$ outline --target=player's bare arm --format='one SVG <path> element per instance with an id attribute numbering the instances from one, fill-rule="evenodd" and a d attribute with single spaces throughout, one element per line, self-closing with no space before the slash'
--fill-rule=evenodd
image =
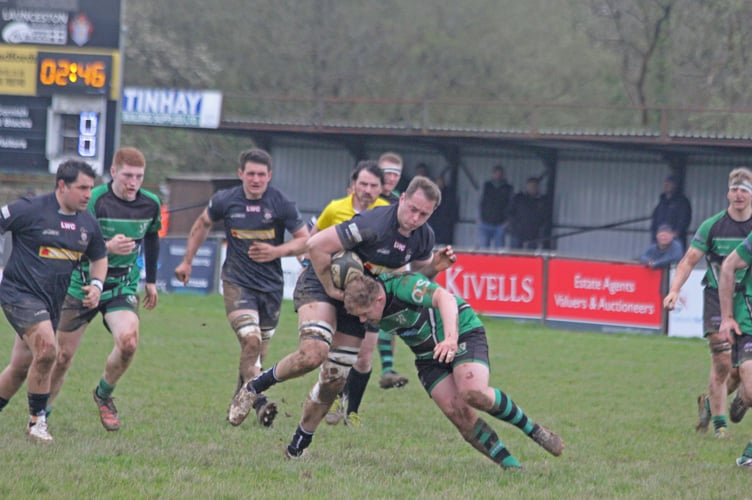
<path id="1" fill-rule="evenodd" d="M 437 274 L 446 269 L 456 262 L 456 255 L 455 255 L 452 247 L 449 245 L 434 252 L 430 258 L 422 261 L 412 261 L 410 265 L 411 267 L 411 271 L 417 272 L 426 276 L 431 279 L 434 279 Z"/>
<path id="2" fill-rule="evenodd" d="M 458 348 L 459 325 L 458 320 L 458 310 L 457 303 L 453 295 L 443 288 L 439 288 L 434 291 L 432 299 L 432 306 L 439 310 L 443 326 L 444 334 L 444 340 L 438 343 L 434 349 L 434 358 L 441 362 L 452 362 Z"/>
<path id="3" fill-rule="evenodd" d="M 309 255 L 311 263 L 317 276 L 324 287 L 328 295 L 337 300 L 343 300 L 344 296 L 344 292 L 336 288 L 333 283 L 330 272 L 331 259 L 331 255 L 343 249 L 343 246 L 336 231 L 336 226 L 331 226 L 324 229 L 308 239 L 305 248 Z"/>
<path id="4" fill-rule="evenodd" d="M 185 254 L 182 261 L 175 269 L 175 277 L 184 284 L 187 284 L 190 278 L 192 261 L 200 246 L 204 243 L 207 238 L 211 228 L 212 222 L 208 214 L 208 209 L 205 209 L 196 220 L 192 226 L 186 246 Z"/>
<path id="5" fill-rule="evenodd" d="M 690 247 L 685 254 L 681 261 L 677 265 L 674 276 L 671 283 L 670 289 L 663 302 L 664 309 L 673 310 L 675 306 L 678 296 L 680 290 L 687 280 L 692 270 L 705 254 L 705 253 L 694 247 Z"/>

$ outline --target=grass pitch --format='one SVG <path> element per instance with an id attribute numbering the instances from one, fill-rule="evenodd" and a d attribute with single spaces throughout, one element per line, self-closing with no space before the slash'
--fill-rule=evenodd
<path id="1" fill-rule="evenodd" d="M 409 350 L 398 340 L 396 352 L 397 369 L 411 378 L 404 389 L 378 389 L 379 358 L 360 412 L 364 425 L 359 429 L 321 425 L 306 458 L 293 462 L 284 460 L 282 452 L 297 424 L 305 396 L 315 380 L 316 373 L 274 387 L 268 394 L 279 403 L 280 412 L 272 429 L 260 428 L 252 417 L 236 429 L 224 421 L 237 376 L 238 345 L 226 321 L 221 296 L 162 295 L 156 311 L 142 311 L 141 345 L 133 364 L 114 393 L 123 424 L 120 432 L 108 433 L 101 426 L 91 395 L 112 343 L 99 318 L 90 326 L 49 422 L 56 443 L 47 446 L 30 443 L 23 434 L 27 418 L 25 386 L 0 415 L 3 468 L 0 497 L 7 498 L 272 498 L 734 498 L 749 497 L 750 471 L 736 469 L 734 461 L 752 435 L 749 418 L 731 428 L 731 437 L 723 441 L 694 432 L 696 413 L 695 397 L 706 388 L 710 358 L 704 341 L 639 335 L 587 333 L 546 329 L 536 324 L 486 319 L 491 354 L 492 384 L 504 390 L 534 419 L 562 434 L 567 445 L 562 458 L 552 457 L 511 425 L 484 416 L 525 468 L 522 472 L 503 471 L 470 447 L 424 393 L 417 380 Z M 296 317 L 287 301 L 267 360 L 273 362 L 297 347 Z M 0 360 L 8 362 L 14 333 L 4 320 L 5 341 L 0 346 Z"/>

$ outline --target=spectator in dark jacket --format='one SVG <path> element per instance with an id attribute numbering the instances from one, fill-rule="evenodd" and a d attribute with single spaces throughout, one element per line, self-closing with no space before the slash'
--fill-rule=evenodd
<path id="1" fill-rule="evenodd" d="M 484 183 L 480 204 L 480 208 L 478 228 L 478 248 L 489 248 L 493 245 L 497 249 L 503 248 L 505 244 L 507 213 L 510 200 L 513 194 L 513 186 L 506 181 L 504 169 L 500 164 L 493 168 L 492 178 Z"/>
<path id="2" fill-rule="evenodd" d="M 515 194 L 510 203 L 508 212 L 511 249 L 535 249 L 543 247 L 542 242 L 543 230 L 548 220 L 545 197 L 539 193 L 539 178 L 530 176 L 526 181 L 525 190 Z"/>
<path id="3" fill-rule="evenodd" d="M 459 216 L 459 205 L 457 199 L 456 192 L 452 183 L 452 173 L 448 166 L 437 178 L 435 182 L 441 191 L 441 202 L 429 219 L 428 223 L 434 231 L 436 244 L 453 244 L 454 229 Z"/>
<path id="4" fill-rule="evenodd" d="M 663 193 L 659 196 L 659 201 L 654 209 L 650 228 L 652 241 L 655 242 L 658 228 L 662 225 L 667 225 L 674 229 L 675 239 L 680 243 L 683 252 L 686 248 L 687 240 L 687 233 L 691 220 L 692 212 L 691 205 L 687 197 L 677 190 L 678 185 L 675 176 L 669 176 L 664 180 Z"/>

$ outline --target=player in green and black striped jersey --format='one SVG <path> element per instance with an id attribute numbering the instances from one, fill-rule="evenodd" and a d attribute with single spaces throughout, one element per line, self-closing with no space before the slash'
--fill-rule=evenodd
<path id="1" fill-rule="evenodd" d="M 358 317 L 360 321 L 378 324 L 383 331 L 400 337 L 414 353 L 420 381 L 431 398 L 457 428 L 465 440 L 482 453 L 504 468 L 519 468 L 520 464 L 508 451 L 494 430 L 474 410 L 479 410 L 515 426 L 553 455 L 558 456 L 563 452 L 564 442 L 558 434 L 534 422 L 500 389 L 489 386 L 490 371 L 487 340 L 483 324 L 469 305 L 423 275 L 416 273 L 381 274 L 377 279 L 364 275 L 358 276 L 349 282 L 345 289 L 344 303 L 348 313 Z"/>
<path id="2" fill-rule="evenodd" d="M 679 295 L 679 291 L 700 259 L 704 256 L 707 262 L 707 270 L 703 282 L 705 286 L 703 300 L 703 331 L 711 351 L 712 361 L 707 394 L 702 394 L 697 398 L 699 419 L 695 429 L 699 432 L 706 432 L 712 419 L 716 437 L 725 438 L 728 434 L 726 411 L 727 394 L 735 390 L 739 382 L 737 371 L 732 368 L 731 343 L 719 335 L 721 316 L 718 292 L 719 275 L 722 262 L 752 231 L 752 171 L 746 168 L 736 168 L 729 173 L 729 187 L 727 192 L 728 208 L 710 217 L 701 224 L 691 242 L 690 247 L 678 265 L 668 293 L 664 300 L 664 307 L 669 310 L 675 308 Z M 736 281 L 740 282 L 745 273 L 742 269 L 737 275 Z"/>
<path id="3" fill-rule="evenodd" d="M 115 346 L 106 361 L 103 374 L 92 396 L 98 407 L 102 424 L 109 431 L 119 430 L 120 422 L 111 395 L 117 383 L 128 368 L 136 352 L 139 339 L 139 300 L 137 289 L 141 271 L 136 262 L 143 250 L 146 278 L 143 306 L 149 311 L 157 305 L 158 298 L 156 280 L 159 245 L 158 232 L 161 228 L 160 201 L 157 196 L 141 187 L 144 179 L 145 161 L 143 154 L 137 148 L 127 147 L 116 151 L 110 171 L 112 181 L 93 190 L 88 206 L 89 211 L 95 215 L 107 244 L 109 264 L 98 308 L 88 308 L 83 303 L 82 285 L 88 282 L 88 265 L 83 265 L 81 271 L 73 273 L 61 314 L 57 335 L 59 347 L 57 361 L 52 375 L 51 402 L 58 393 L 86 328 L 98 313 L 102 314 L 105 325 L 112 335 Z"/>

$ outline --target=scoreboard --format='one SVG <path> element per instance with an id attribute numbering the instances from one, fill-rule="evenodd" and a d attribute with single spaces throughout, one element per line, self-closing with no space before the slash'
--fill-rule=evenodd
<path id="1" fill-rule="evenodd" d="M 71 158 L 83 159 L 92 165 L 100 175 L 109 163 L 115 149 L 121 87 L 121 0 L 2 0 L 0 7 L 0 172 L 30 173 L 55 172 L 59 164 Z"/>

